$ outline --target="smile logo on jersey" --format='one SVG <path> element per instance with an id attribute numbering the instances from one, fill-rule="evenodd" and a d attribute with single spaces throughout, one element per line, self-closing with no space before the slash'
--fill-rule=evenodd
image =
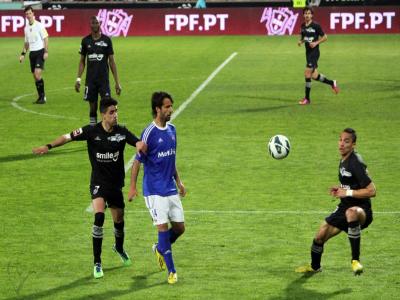
<path id="1" fill-rule="evenodd" d="M 126 136 L 124 135 L 116 134 L 116 135 L 108 137 L 107 139 L 112 142 L 119 142 L 126 139 Z"/>
<path id="2" fill-rule="evenodd" d="M 94 53 L 89 55 L 88 54 L 88 59 L 91 61 L 96 61 L 94 60 L 100 61 L 102 60 L 104 56 L 103 54 L 98 54 Z"/>
<path id="3" fill-rule="evenodd" d="M 103 153 L 96 153 L 96 157 L 98 161 L 103 162 L 112 162 L 112 161 L 116 162 L 118 160 L 119 156 L 119 151 L 118 151 L 114 153 L 109 152 Z"/>

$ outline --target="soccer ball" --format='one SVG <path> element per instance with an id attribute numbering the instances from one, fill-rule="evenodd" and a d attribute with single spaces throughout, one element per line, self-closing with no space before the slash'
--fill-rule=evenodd
<path id="1" fill-rule="evenodd" d="M 291 148 L 289 139 L 286 136 L 282 135 L 276 135 L 272 137 L 271 138 L 268 143 L 268 150 L 270 155 L 275 159 L 283 159 L 287 157 L 289 153 Z"/>

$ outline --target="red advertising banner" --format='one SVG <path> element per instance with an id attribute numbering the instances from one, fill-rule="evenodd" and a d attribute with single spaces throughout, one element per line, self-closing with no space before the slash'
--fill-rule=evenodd
<path id="1" fill-rule="evenodd" d="M 140 36 L 191 35 L 287 35 L 298 34 L 303 20 L 301 9 L 270 7 L 261 8 L 221 8 L 197 10 L 193 9 L 110 9 L 88 10 L 49 10 L 35 11 L 36 18 L 42 22 L 47 29 L 50 36 L 84 36 L 90 32 L 89 21 L 91 16 L 96 15 L 100 19 L 103 33 L 112 36 Z M 385 7 L 336 7 L 315 9 L 315 21 L 319 23 L 327 34 L 387 33 L 400 33 L 400 7 Z M 23 11 L 0 11 L 0 37 L 23 36 L 23 31 L 25 24 L 25 19 Z"/>

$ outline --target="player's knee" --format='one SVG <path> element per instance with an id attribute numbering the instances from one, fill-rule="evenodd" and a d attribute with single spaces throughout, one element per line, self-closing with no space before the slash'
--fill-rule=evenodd
<path id="1" fill-rule="evenodd" d="M 102 227 L 104 223 L 105 215 L 103 212 L 97 212 L 94 217 L 95 217 L 94 221 L 94 225 L 100 227 Z"/>
<path id="2" fill-rule="evenodd" d="M 185 227 L 183 224 L 177 228 L 178 229 L 174 231 L 179 235 L 179 236 L 183 234 L 185 231 Z"/>
<path id="3" fill-rule="evenodd" d="M 358 208 L 352 207 L 347 209 L 345 215 L 346 213 L 346 219 L 349 220 L 349 219 L 354 220 L 358 218 L 357 209 Z"/>

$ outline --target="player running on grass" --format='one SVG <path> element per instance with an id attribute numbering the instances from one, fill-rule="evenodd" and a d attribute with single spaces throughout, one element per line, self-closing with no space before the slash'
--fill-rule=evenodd
<path id="1" fill-rule="evenodd" d="M 363 271 L 363 267 L 360 262 L 360 252 L 361 230 L 369 226 L 373 219 L 370 197 L 375 197 L 376 193 L 375 186 L 368 174 L 366 166 L 359 154 L 355 152 L 355 148 L 357 136 L 355 130 L 346 127 L 341 134 L 339 140 L 339 151 L 341 156 L 341 160 L 339 166 L 339 180 L 341 185 L 330 188 L 330 194 L 335 197 L 340 199 L 340 203 L 334 212 L 326 218 L 324 223 L 320 227 L 313 241 L 311 249 L 311 264 L 297 268 L 295 272 L 304 273 L 317 272 L 321 271 L 321 260 L 324 244 L 331 238 L 343 231 L 347 232 L 350 243 L 352 254 L 351 266 L 355 275 L 360 275 Z"/>
<path id="2" fill-rule="evenodd" d="M 50 149 L 61 146 L 72 141 L 81 141 L 86 140 L 90 162 L 92 167 L 90 189 L 94 214 L 94 221 L 92 233 L 94 264 L 93 274 L 95 278 L 99 278 L 103 277 L 103 271 L 101 261 L 101 256 L 103 236 L 103 225 L 105 217 L 104 211 L 106 207 L 109 207 L 114 223 L 115 243 L 112 248 L 120 257 L 125 266 L 131 266 L 131 260 L 123 248 L 124 238 L 124 209 L 125 205 L 122 192 L 125 175 L 123 155 L 126 143 L 136 147 L 138 152 L 145 151 L 146 145 L 126 128 L 118 125 L 117 101 L 111 98 L 107 98 L 100 101 L 100 110 L 103 120 L 94 126 L 88 125 L 74 131 L 69 134 L 62 135 L 49 144 L 33 149 L 33 153 L 38 154 L 46 154 Z"/>
<path id="3" fill-rule="evenodd" d="M 300 105 L 305 105 L 310 104 L 311 100 L 310 96 L 311 86 L 311 78 L 326 84 L 330 85 L 334 93 L 338 95 L 339 91 L 336 80 L 330 80 L 323 75 L 318 73 L 318 61 L 320 54 L 319 45 L 327 40 L 327 35 L 323 31 L 320 25 L 313 21 L 313 10 L 310 8 L 304 8 L 303 11 L 304 22 L 301 26 L 301 38 L 298 42 L 298 46 L 301 46 L 304 42 L 306 51 L 306 58 L 307 64 L 304 72 L 305 78 L 305 97 L 301 100 L 299 102 Z"/>
<path id="4" fill-rule="evenodd" d="M 147 207 L 153 220 L 153 224 L 157 226 L 158 234 L 158 242 L 153 246 L 153 250 L 156 255 L 159 266 L 161 270 L 168 269 L 168 283 L 172 284 L 176 283 L 178 279 L 172 255 L 172 245 L 185 230 L 184 219 L 184 214 L 180 196 L 185 196 L 186 190 L 180 178 L 175 164 L 177 143 L 175 126 L 169 123 L 170 118 L 173 111 L 172 107 L 173 101 L 172 97 L 168 94 L 164 92 L 155 92 L 152 96 L 152 112 L 154 120 L 142 133 L 142 139 L 147 145 L 147 155 L 137 155 L 132 167 L 131 184 L 128 198 L 130 202 L 138 194 L 136 186 L 138 174 L 140 169 L 140 163 L 144 164 L 143 193 Z M 171 223 L 171 228 L 168 228 L 168 223 Z"/>

